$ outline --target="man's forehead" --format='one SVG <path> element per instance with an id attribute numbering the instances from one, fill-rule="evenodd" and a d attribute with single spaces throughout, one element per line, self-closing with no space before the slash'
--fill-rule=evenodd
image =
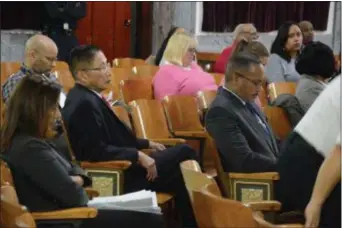
<path id="1" fill-rule="evenodd" d="M 244 69 L 237 69 L 235 72 L 248 76 L 253 76 L 262 74 L 263 70 L 263 68 L 262 64 L 251 64 L 248 68 Z"/>
<path id="2" fill-rule="evenodd" d="M 105 55 L 104 56 L 103 52 L 99 51 L 101 52 L 96 53 L 92 61 L 90 62 L 95 65 L 97 64 L 100 65 L 100 64 L 107 63 L 107 59 Z"/>

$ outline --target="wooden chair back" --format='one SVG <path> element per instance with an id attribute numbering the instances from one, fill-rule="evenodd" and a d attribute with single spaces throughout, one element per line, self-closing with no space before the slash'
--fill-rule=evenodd
<path id="1" fill-rule="evenodd" d="M 253 211 L 237 201 L 222 198 L 218 193 L 218 189 L 216 184 L 210 184 L 205 186 L 199 191 L 194 191 L 193 196 L 195 203 L 195 211 L 199 214 L 198 225 L 200 227 L 206 228 L 231 227 L 247 227 L 254 228 L 259 227 L 253 217 Z"/>
<path id="2" fill-rule="evenodd" d="M 132 70 L 136 76 L 136 77 L 143 78 L 150 77 L 154 77 L 157 72 L 158 72 L 159 68 L 158 66 L 150 65 L 144 64 L 146 65 L 142 65 L 134 66 L 132 69 Z"/>
<path id="3" fill-rule="evenodd" d="M 136 133 L 137 137 L 152 139 L 165 138 L 171 138 L 171 135 L 168 129 L 166 120 L 161 103 L 157 100 L 135 100 L 129 103 L 130 108 L 131 106 L 131 111 L 132 123 Z"/>
<path id="4" fill-rule="evenodd" d="M 57 78 L 59 82 L 62 86 L 65 93 L 68 93 L 75 85 L 75 81 L 69 69 L 63 69 L 61 68 L 55 72 Z"/>
<path id="5" fill-rule="evenodd" d="M 182 131 L 205 131 L 201 123 L 198 110 L 198 106 L 196 102 L 196 98 L 192 96 L 180 95 L 173 95 L 171 96 L 167 96 L 163 98 L 162 102 L 168 123 L 169 128 L 171 132 Z"/>
<path id="6" fill-rule="evenodd" d="M 193 191 L 198 191 L 203 187 L 208 184 L 216 183 L 214 179 L 211 177 L 202 172 L 200 167 L 197 161 L 193 160 L 189 160 L 181 163 L 180 166 L 183 178 L 191 200 L 193 204 L 193 196 L 192 198 Z"/>
<path id="7" fill-rule="evenodd" d="M 1 192 L 0 215 L 0 223 L 1 227 L 26 228 L 35 228 L 36 226 L 35 220 L 33 219 L 32 215 L 28 212 L 26 207 L 20 205 L 16 192 L 13 186 L 7 184 L 5 185 L 1 185 Z"/>
<path id="8" fill-rule="evenodd" d="M 68 63 L 67 63 L 63 61 L 57 61 L 56 63 L 55 70 L 58 71 L 63 70 L 61 71 L 68 70 L 69 72 L 69 67 Z"/>
<path id="9" fill-rule="evenodd" d="M 284 94 L 288 94 L 295 95 L 296 89 L 296 83 L 294 82 L 275 82 L 277 83 L 272 83 L 268 85 L 268 92 L 270 99 L 270 101 L 274 101 L 279 95 Z"/>
<path id="10" fill-rule="evenodd" d="M 5 161 L 1 160 L 0 161 L 0 184 L 1 186 L 5 184 L 10 184 L 8 185 L 14 186 L 14 183 L 12 174 L 10 169 Z"/>
<path id="11" fill-rule="evenodd" d="M 132 69 L 132 67 L 141 65 L 145 65 L 146 63 L 143 59 L 129 58 L 117 58 L 113 60 L 113 67 L 128 68 Z"/>
<path id="12" fill-rule="evenodd" d="M 197 102 L 199 109 L 203 111 L 204 110 L 208 109 L 210 105 L 215 98 L 217 93 L 217 91 L 199 91 L 196 96 L 197 100 Z"/>
<path id="13" fill-rule="evenodd" d="M 129 127 L 132 129 L 132 127 L 130 119 L 129 114 L 125 108 L 121 106 L 113 106 L 112 109 L 118 118 L 123 122 Z"/>
<path id="14" fill-rule="evenodd" d="M 224 74 L 220 73 L 211 73 L 211 74 L 213 77 L 217 85 L 220 86 L 222 81 L 223 81 L 224 77 Z"/>
<path id="15" fill-rule="evenodd" d="M 21 63 L 19 62 L 1 62 L 1 85 L 5 83 L 9 76 L 16 72 L 20 69 L 21 65 Z"/>
<path id="16" fill-rule="evenodd" d="M 130 78 L 133 74 L 131 68 L 121 68 L 113 67 L 112 69 L 111 82 L 110 84 L 111 90 L 113 93 L 113 98 L 118 99 L 122 99 L 120 91 L 120 83 L 122 80 L 126 80 Z"/>
<path id="17" fill-rule="evenodd" d="M 153 93 L 152 78 L 150 77 L 151 78 L 137 79 L 130 79 L 122 80 L 120 83 L 120 90 L 121 96 L 125 103 L 127 104 L 131 101 L 141 99 L 153 99 Z"/>
<path id="18" fill-rule="evenodd" d="M 259 93 L 258 98 L 259 96 L 259 100 L 260 102 L 262 107 L 264 107 L 268 105 L 268 103 L 267 90 L 264 89 L 264 87 L 262 87 Z"/>
<path id="19" fill-rule="evenodd" d="M 289 134 L 292 130 L 292 127 L 290 122 L 287 116 L 285 111 L 281 108 L 278 107 L 266 106 L 263 110 L 267 118 L 268 123 L 269 123 L 272 128 L 273 132 L 280 140 L 284 140 Z"/>

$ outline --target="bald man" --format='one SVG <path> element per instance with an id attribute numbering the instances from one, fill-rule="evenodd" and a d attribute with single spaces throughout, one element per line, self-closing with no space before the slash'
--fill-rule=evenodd
<path id="1" fill-rule="evenodd" d="M 303 44 L 306 45 L 311 42 L 313 41 L 314 37 L 314 29 L 312 23 L 309 21 L 301 21 L 298 25 L 302 32 L 303 36 Z"/>
<path id="2" fill-rule="evenodd" d="M 216 61 L 213 70 L 217 73 L 225 73 L 227 63 L 235 46 L 240 40 L 244 39 L 248 41 L 259 39 L 258 38 L 257 30 L 253 24 L 240 24 L 238 25 L 237 25 L 233 33 L 234 33 L 234 39 L 233 44 L 224 49 Z"/>
<path id="3" fill-rule="evenodd" d="M 27 40 L 25 47 L 25 57 L 24 62 L 21 67 L 19 71 L 9 77 L 2 87 L 2 98 L 5 103 L 7 103 L 12 93 L 19 82 L 27 75 L 33 73 L 45 74 L 55 80 L 56 80 L 56 76 L 51 73 L 56 64 L 57 59 L 58 49 L 54 41 L 48 37 L 43 35 L 35 35 Z"/>

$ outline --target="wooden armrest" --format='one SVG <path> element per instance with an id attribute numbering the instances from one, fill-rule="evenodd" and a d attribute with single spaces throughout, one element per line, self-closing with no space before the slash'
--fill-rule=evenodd
<path id="1" fill-rule="evenodd" d="M 279 174 L 276 172 L 266 172 L 262 173 L 228 173 L 229 177 L 229 178 L 236 179 L 247 179 L 264 180 L 279 180 Z"/>
<path id="2" fill-rule="evenodd" d="M 183 138 L 189 137 L 206 138 L 207 136 L 207 132 L 205 131 L 176 131 L 172 133 L 177 137 L 185 137 Z"/>
<path id="3" fill-rule="evenodd" d="M 35 220 L 54 220 L 73 219 L 84 219 L 95 218 L 97 215 L 97 209 L 88 207 L 81 207 L 79 208 L 75 208 L 63 210 L 59 210 L 50 212 L 36 212 L 32 213 L 32 217 L 33 216 Z"/>
<path id="4" fill-rule="evenodd" d="M 245 206 L 253 210 L 254 211 L 264 211 L 262 212 L 271 211 L 279 211 L 281 208 L 281 203 L 277 201 L 258 201 L 256 202 L 252 202 L 244 203 Z"/>
<path id="5" fill-rule="evenodd" d="M 183 144 L 186 143 L 186 140 L 179 138 L 167 138 L 163 139 L 150 139 L 150 141 L 151 141 L 163 144 L 163 145 L 174 146 L 179 144 Z"/>
<path id="6" fill-rule="evenodd" d="M 92 188 L 85 188 L 85 190 L 87 193 L 89 198 L 92 199 L 95 197 L 98 197 L 99 196 L 99 192 L 96 190 Z"/>
<path id="7" fill-rule="evenodd" d="M 131 166 L 131 162 L 129 161 L 108 161 L 106 162 L 81 162 L 80 165 L 83 169 L 95 168 L 99 168 L 116 169 L 125 170 Z"/>

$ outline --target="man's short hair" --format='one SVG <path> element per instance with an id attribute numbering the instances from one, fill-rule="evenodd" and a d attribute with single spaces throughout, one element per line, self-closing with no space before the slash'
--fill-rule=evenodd
<path id="1" fill-rule="evenodd" d="M 72 51 L 71 50 L 69 61 L 69 67 L 73 77 L 76 79 L 76 75 L 77 71 L 84 68 L 88 65 L 92 63 L 93 60 L 95 55 L 101 50 L 97 47 L 93 45 L 83 45 L 75 47 Z"/>
<path id="2" fill-rule="evenodd" d="M 261 64 L 260 60 L 259 59 L 256 55 L 246 52 L 241 52 L 230 58 L 226 68 L 225 77 L 225 83 L 229 82 L 232 78 L 233 73 L 237 71 L 244 71 L 249 70 L 252 65 L 256 65 Z"/>

